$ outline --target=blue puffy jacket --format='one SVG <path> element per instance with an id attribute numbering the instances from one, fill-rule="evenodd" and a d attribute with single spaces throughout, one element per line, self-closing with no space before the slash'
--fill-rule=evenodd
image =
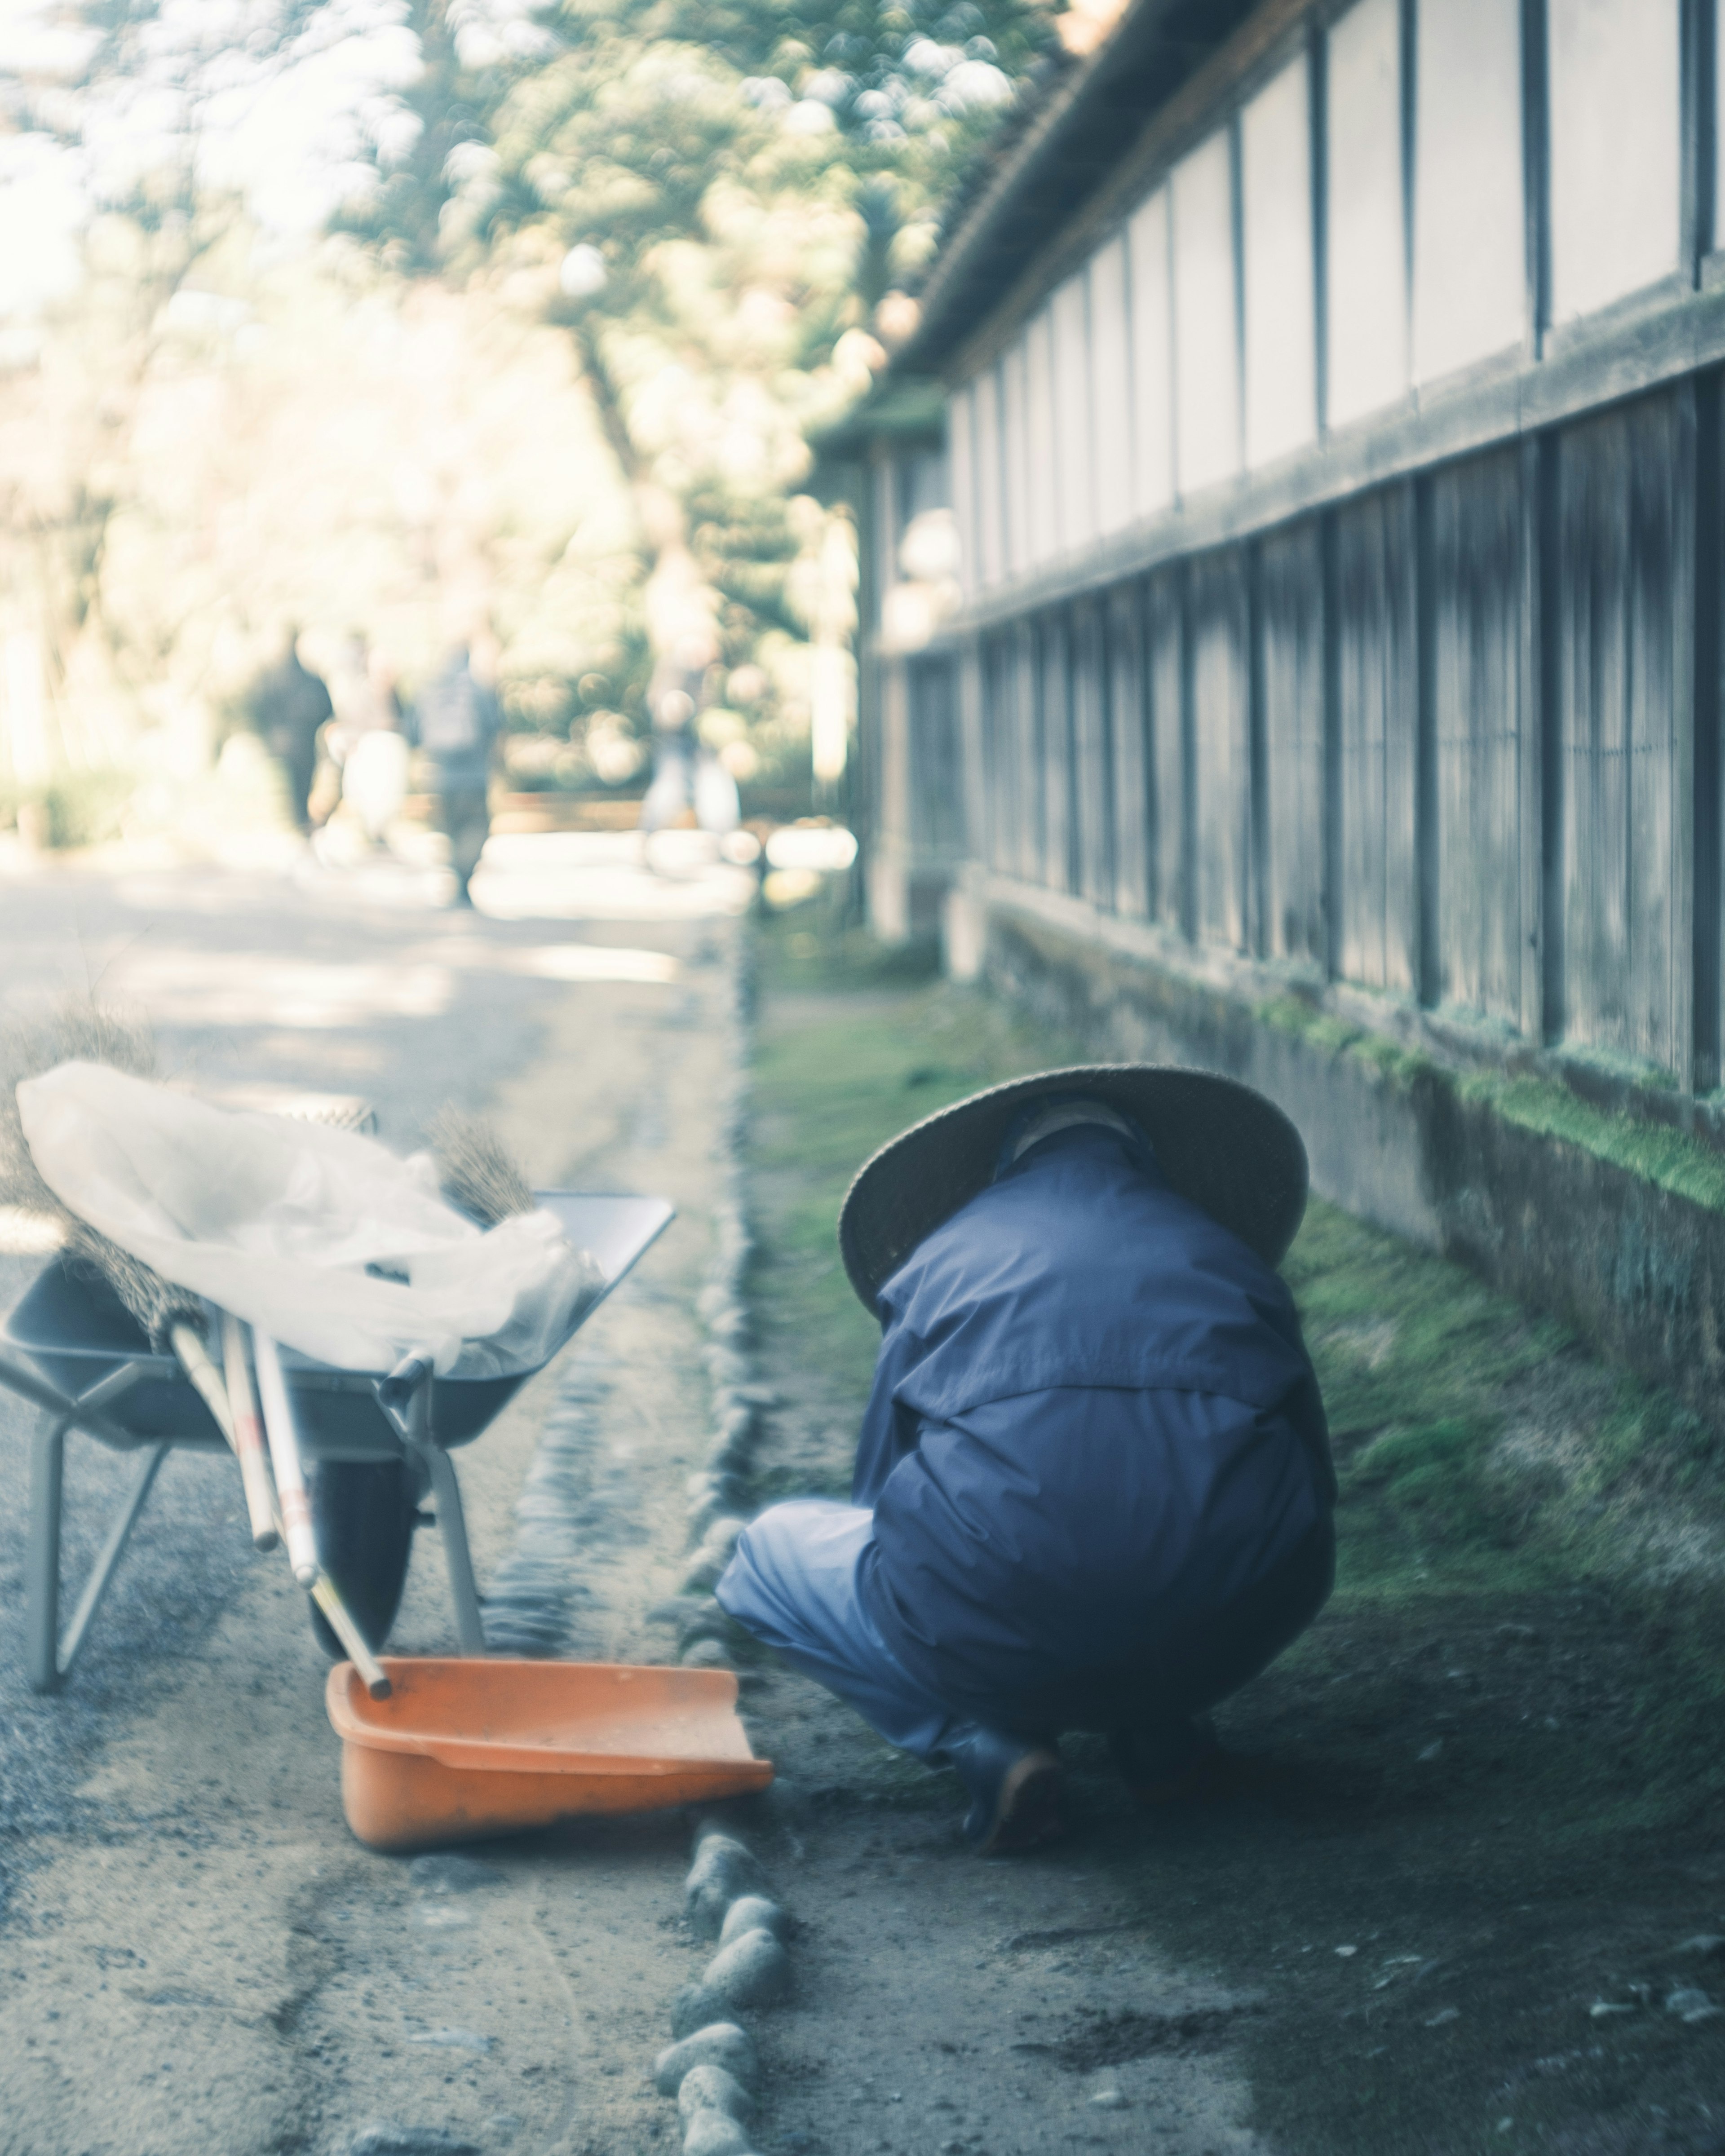
<path id="1" fill-rule="evenodd" d="M 980 1698 L 1057 1686 L 1071 1673 L 1156 1661 L 1161 1644 L 1223 1614 L 1266 1577 L 1332 1508 L 1336 1489 L 1322 1403 L 1287 1287 L 1248 1247 L 1166 1186 L 1144 1150 L 1106 1128 L 1085 1125 L 1049 1137 L 925 1240 L 880 1291 L 884 1337 L 857 1453 L 853 1498 L 875 1511 L 875 1538 L 860 1584 L 870 1612 L 898 1660 L 939 1697 Z"/>

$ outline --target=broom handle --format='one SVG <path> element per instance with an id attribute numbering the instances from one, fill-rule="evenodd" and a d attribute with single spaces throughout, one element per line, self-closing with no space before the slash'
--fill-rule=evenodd
<path id="1" fill-rule="evenodd" d="M 275 1342 L 264 1330 L 253 1327 L 253 1347 L 264 1424 L 280 1501 L 285 1537 L 291 1567 L 301 1584 L 310 1589 L 320 1569 L 292 1411 Z"/>
<path id="2" fill-rule="evenodd" d="M 222 1313 L 223 1356 L 227 1393 L 233 1419 L 234 1443 L 241 1470 L 254 1543 L 261 1551 L 277 1545 L 278 1531 L 263 1435 L 258 1416 L 240 1321 L 228 1312 Z"/>
<path id="3" fill-rule="evenodd" d="M 332 1582 L 318 1568 L 309 1587 L 311 1596 L 336 1634 L 372 1698 L 388 1697 L 393 1687 Z M 195 1329 L 182 1322 L 171 1327 L 170 1341 L 190 1381 L 198 1389 L 230 1446 L 239 1454 L 238 1435 L 227 1390 Z M 265 1478 L 265 1502 L 272 1529 L 272 1541 L 286 1539 L 285 1530 Z M 228 1317 L 224 1323 L 237 1326 L 237 1322 Z"/>

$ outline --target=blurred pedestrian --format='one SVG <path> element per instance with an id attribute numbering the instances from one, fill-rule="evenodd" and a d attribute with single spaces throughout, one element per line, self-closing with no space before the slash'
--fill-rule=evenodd
<path id="1" fill-rule="evenodd" d="M 285 629 L 283 655 L 257 678 L 247 696 L 251 721 L 269 751 L 282 762 L 287 780 L 291 814 L 302 834 L 311 829 L 310 800 L 316 769 L 319 732 L 334 709 L 324 680 L 305 666 L 299 654 L 300 629 L 291 624 Z"/>
<path id="2" fill-rule="evenodd" d="M 653 776 L 640 810 L 639 829 L 649 838 L 662 829 L 680 826 L 693 819 L 696 749 L 695 721 L 704 667 L 699 658 L 691 665 L 684 654 L 672 654 L 657 666 L 648 689 L 648 705 L 652 724 Z"/>
<path id="3" fill-rule="evenodd" d="M 332 672 L 330 686 L 336 716 L 328 737 L 332 755 L 341 770 L 341 798 L 357 818 L 373 848 L 381 844 L 388 827 L 401 812 L 408 788 L 409 751 L 402 729 L 402 711 L 392 670 L 381 652 L 368 649 L 363 635 L 355 631 L 347 639 L 341 664 Z"/>
<path id="4" fill-rule="evenodd" d="M 454 649 L 418 701 L 410 718 L 408 738 L 424 753 L 431 766 L 432 788 L 439 798 L 440 824 L 448 837 L 457 906 L 471 905 L 470 884 L 489 834 L 488 784 L 492 756 L 501 729 L 501 713 L 495 686 L 498 654 L 495 638 L 485 629 Z"/>
<path id="5" fill-rule="evenodd" d="M 639 827 L 649 837 L 662 829 L 695 827 L 720 835 L 736 829 L 741 814 L 736 782 L 701 734 L 700 715 L 716 702 L 719 675 L 713 644 L 706 637 L 688 637 L 656 667 L 647 695 L 653 726 L 654 773 L 640 814 Z"/>

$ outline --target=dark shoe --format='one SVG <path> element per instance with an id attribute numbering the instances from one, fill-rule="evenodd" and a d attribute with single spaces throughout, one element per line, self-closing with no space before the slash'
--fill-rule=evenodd
<path id="1" fill-rule="evenodd" d="M 1063 1783 L 1061 1763 L 1054 1748 L 977 1727 L 944 1747 L 942 1757 L 956 1769 L 973 1801 L 963 1825 L 965 1838 L 977 1855 L 988 1856 L 1020 1851 L 1057 1837 L 1063 1830 L 1060 1809 Z"/>

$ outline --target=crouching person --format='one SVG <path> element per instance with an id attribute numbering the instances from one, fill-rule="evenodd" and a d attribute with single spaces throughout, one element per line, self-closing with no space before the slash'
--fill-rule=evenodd
<path id="1" fill-rule="evenodd" d="M 1260 1671 L 1313 1620 L 1333 1584 L 1335 1481 L 1322 1403 L 1289 1292 L 1275 1272 L 1304 1211 L 1307 1168 L 1298 1132 L 1268 1101 L 1231 1081 L 1184 1070 L 1119 1065 L 1052 1071 L 978 1094 L 913 1127 L 865 1164 L 844 1204 L 839 1236 L 850 1279 L 884 1332 L 857 1453 L 851 1506 L 808 1500 L 772 1507 L 747 1527 L 716 1590 L 722 1608 L 763 1641 L 850 1703 L 894 1746 L 956 1769 L 972 1800 L 964 1832 L 981 1854 L 1026 1847 L 1060 1830 L 1060 1733 L 1101 1730 L 1132 1792 L 1147 1803 L 1200 1780 L 1215 1754 L 1204 1712 Z"/>

